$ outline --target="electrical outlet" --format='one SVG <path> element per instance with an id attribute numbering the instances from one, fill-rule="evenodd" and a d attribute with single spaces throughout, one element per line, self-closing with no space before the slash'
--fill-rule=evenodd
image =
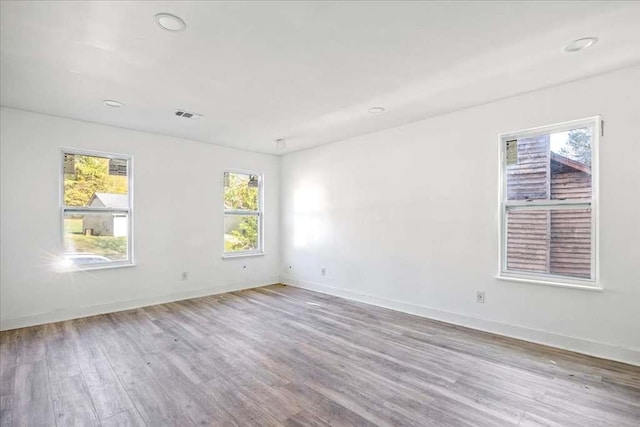
<path id="1" fill-rule="evenodd" d="M 322 276 L 326 276 L 326 267 L 321 267 L 321 274 Z"/>
<path id="2" fill-rule="evenodd" d="M 479 303 L 484 303 L 485 301 L 485 295 L 484 291 L 477 291 L 476 294 L 476 302 Z"/>
<path id="3" fill-rule="evenodd" d="M 188 272 L 182 272 L 181 280 L 186 281 L 184 280 L 188 280 Z"/>

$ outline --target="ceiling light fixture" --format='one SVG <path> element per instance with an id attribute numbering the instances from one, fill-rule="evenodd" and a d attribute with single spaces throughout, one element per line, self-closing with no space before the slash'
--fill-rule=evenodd
<path id="1" fill-rule="evenodd" d="M 282 150 L 286 149 L 286 141 L 283 139 L 275 139 L 276 147 L 278 150 Z"/>
<path id="2" fill-rule="evenodd" d="M 376 114 L 385 112 L 387 110 L 383 107 L 378 106 L 376 107 L 371 107 L 368 111 L 369 113 Z"/>
<path id="3" fill-rule="evenodd" d="M 183 31 L 186 29 L 186 23 L 180 18 L 174 15 L 167 13 L 159 13 L 155 15 L 155 20 L 158 25 L 162 28 L 166 30 L 174 32 Z"/>
<path id="4" fill-rule="evenodd" d="M 570 53 L 577 52 L 588 48 L 592 46 L 598 42 L 598 37 L 587 37 L 585 38 L 581 38 L 573 41 L 564 47 L 564 51 Z"/>
<path id="5" fill-rule="evenodd" d="M 106 106 L 114 108 L 119 108 L 123 107 L 123 104 L 120 102 L 113 100 L 103 100 L 103 104 Z"/>

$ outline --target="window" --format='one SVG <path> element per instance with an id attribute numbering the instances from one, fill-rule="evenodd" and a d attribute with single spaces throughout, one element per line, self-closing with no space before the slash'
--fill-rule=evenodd
<path id="1" fill-rule="evenodd" d="M 243 172 L 225 171 L 224 178 L 224 256 L 258 255 L 262 253 L 262 176 L 258 174 Z"/>
<path id="2" fill-rule="evenodd" d="M 524 131 L 501 135 L 501 277 L 521 279 L 557 284 L 596 287 L 596 232 L 597 150 L 602 122 L 597 117 Z"/>
<path id="3" fill-rule="evenodd" d="M 72 150 L 62 149 L 62 169 L 61 209 L 64 256 L 63 262 L 66 267 L 83 269 L 113 266 L 131 265 L 133 261 L 132 244 L 132 160 L 130 156 Z"/>

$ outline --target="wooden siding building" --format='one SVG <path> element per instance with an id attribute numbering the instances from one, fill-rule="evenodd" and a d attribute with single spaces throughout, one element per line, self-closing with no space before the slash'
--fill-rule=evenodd
<path id="1" fill-rule="evenodd" d="M 591 209 L 575 209 L 551 210 L 541 209 L 539 210 L 510 210 L 507 215 L 507 269 L 525 271 L 589 278 L 591 271 Z M 591 199 L 591 168 L 587 165 L 550 151 L 550 135 L 543 135 L 518 140 L 518 163 L 507 167 L 507 195 L 510 200 L 538 200 Z"/>

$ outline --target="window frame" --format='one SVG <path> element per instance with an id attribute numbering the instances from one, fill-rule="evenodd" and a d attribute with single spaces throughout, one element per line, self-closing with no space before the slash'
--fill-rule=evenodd
<path id="1" fill-rule="evenodd" d="M 60 147 L 59 193 L 60 237 L 60 252 L 64 257 L 65 249 L 65 213 L 72 212 L 80 214 L 85 213 L 107 212 L 118 214 L 125 214 L 128 216 L 127 239 L 127 260 L 114 261 L 96 264 L 90 264 L 75 266 L 69 266 L 64 269 L 74 271 L 83 271 L 127 267 L 135 266 L 134 251 L 134 199 L 133 195 L 134 191 L 134 164 L 132 155 L 92 150 L 80 149 L 68 147 Z M 65 173 L 64 166 L 64 158 L 65 154 L 98 157 L 110 159 L 127 160 L 128 204 L 128 208 L 110 208 L 66 206 L 64 202 L 65 193 L 64 188 Z"/>
<path id="2" fill-rule="evenodd" d="M 602 290 L 599 275 L 599 169 L 599 147 L 603 134 L 603 118 L 599 115 L 590 117 L 548 125 L 499 134 L 499 229 L 498 279 L 513 281 L 589 290 Z M 592 191 L 590 200 L 535 200 L 507 200 L 507 182 L 506 141 L 509 140 L 567 131 L 590 126 L 592 130 L 591 151 L 591 187 Z M 561 209 L 591 209 L 591 252 L 590 263 L 591 273 L 589 278 L 581 278 L 548 273 L 525 272 L 507 269 L 507 213 L 510 208 L 517 210 L 533 209 L 551 210 L 555 207 Z"/>
<path id="3" fill-rule="evenodd" d="M 224 259 L 244 257 L 261 256 L 265 254 L 264 249 L 264 174 L 255 171 L 240 169 L 227 168 L 223 170 L 222 177 L 222 187 L 223 215 L 222 222 L 223 226 L 222 247 L 222 258 Z M 251 210 L 233 209 L 227 210 L 224 205 L 224 193 L 225 189 L 224 182 L 224 175 L 228 173 L 259 176 L 258 197 L 258 210 Z M 224 225 L 225 219 L 227 215 L 233 215 L 244 216 L 249 215 L 258 217 L 258 247 L 253 250 L 230 252 L 225 251 Z"/>

